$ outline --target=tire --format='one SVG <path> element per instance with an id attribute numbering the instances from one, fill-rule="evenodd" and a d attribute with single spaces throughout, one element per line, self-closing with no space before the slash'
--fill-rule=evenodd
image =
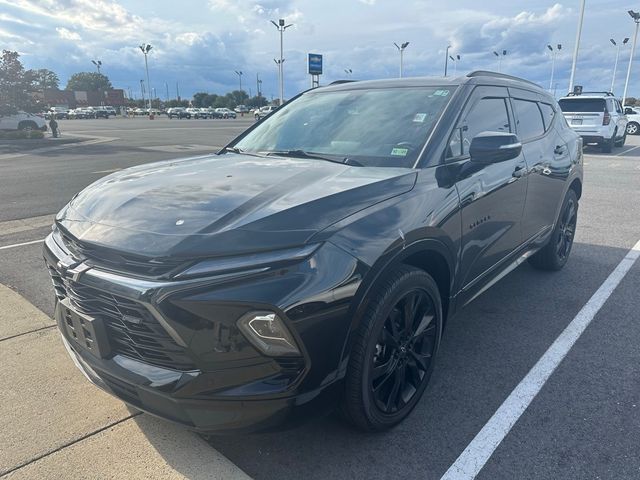
<path id="1" fill-rule="evenodd" d="M 625 129 L 624 133 L 621 139 L 618 140 L 615 144 L 616 147 L 622 147 L 625 145 L 626 141 L 627 134 L 626 129 Z"/>
<path id="2" fill-rule="evenodd" d="M 637 135 L 640 131 L 640 125 L 636 122 L 629 122 L 626 127 L 626 134 L 631 135 Z"/>
<path id="3" fill-rule="evenodd" d="M 18 124 L 18 130 L 22 130 L 26 131 L 37 130 L 37 127 L 38 128 L 36 123 L 32 121 L 23 121 Z"/>
<path id="4" fill-rule="evenodd" d="M 574 190 L 570 189 L 567 193 L 564 200 L 559 218 L 546 246 L 529 258 L 530 264 L 537 269 L 551 271 L 557 271 L 562 269 L 568 260 L 574 240 L 577 221 L 577 216 L 579 204 L 577 196 Z"/>
<path id="5" fill-rule="evenodd" d="M 393 427 L 409 415 L 422 396 L 432 373 L 442 331 L 442 307 L 438 288 L 432 277 L 422 270 L 408 266 L 401 266 L 386 274 L 383 281 L 377 285 L 371 293 L 370 300 L 354 338 L 345 380 L 345 389 L 341 410 L 344 417 L 357 428 L 368 432 L 383 431 Z M 413 311 L 413 315 L 406 316 L 406 311 Z M 406 318 L 412 319 L 405 323 Z"/>
<path id="6" fill-rule="evenodd" d="M 611 153 L 614 145 L 615 139 L 615 131 L 613 135 L 610 139 L 607 140 L 603 140 L 600 144 L 601 151 L 604 153 Z"/>
<path id="7" fill-rule="evenodd" d="M 260 120 L 260 116 L 256 114 L 257 115 L 253 115 L 255 116 L 255 120 L 257 121 Z"/>

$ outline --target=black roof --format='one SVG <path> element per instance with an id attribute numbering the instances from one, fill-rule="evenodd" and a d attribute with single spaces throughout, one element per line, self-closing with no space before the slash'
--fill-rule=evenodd
<path id="1" fill-rule="evenodd" d="M 448 85 L 455 86 L 467 84 L 475 85 L 488 83 L 491 85 L 524 88 L 549 95 L 542 87 L 528 80 L 496 72 L 479 70 L 471 72 L 467 75 L 454 77 L 411 77 L 387 79 L 358 81 L 337 81 L 327 86 L 321 87 L 324 90 L 344 90 L 372 88 L 405 87 L 444 86 Z"/>

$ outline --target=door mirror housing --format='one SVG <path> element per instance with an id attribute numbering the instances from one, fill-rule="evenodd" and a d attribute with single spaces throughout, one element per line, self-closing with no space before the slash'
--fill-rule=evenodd
<path id="1" fill-rule="evenodd" d="M 506 132 L 497 132 L 481 132 L 472 139 L 469 150 L 471 161 L 481 163 L 496 163 L 506 161 L 518 157 L 522 150 L 522 145 L 515 134 Z"/>
<path id="2" fill-rule="evenodd" d="M 629 107 L 625 107 L 624 109 L 624 113 L 625 115 L 629 115 L 634 114 L 634 113 L 633 109 Z"/>

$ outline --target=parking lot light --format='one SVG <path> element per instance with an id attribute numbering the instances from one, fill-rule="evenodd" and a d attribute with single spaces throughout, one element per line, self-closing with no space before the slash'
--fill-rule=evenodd
<path id="1" fill-rule="evenodd" d="M 573 90 L 578 55 L 580 42 L 583 23 L 585 8 L 585 0 L 582 0 L 581 3 L 578 26 L 577 30 L 573 56 L 572 63 L 572 67 L 570 77 L 569 87 L 569 91 Z"/>
<path id="2" fill-rule="evenodd" d="M 459 54 L 454 56 L 450 54 L 448 58 L 453 62 L 454 66 L 454 76 L 457 76 L 457 63 L 461 60 L 461 56 Z"/>
<path id="3" fill-rule="evenodd" d="M 400 45 L 394 42 L 394 44 L 397 48 L 400 54 L 400 60 L 399 77 L 402 78 L 403 76 L 403 53 L 406 48 L 409 44 L 409 42 L 405 42 Z"/>
<path id="4" fill-rule="evenodd" d="M 507 54 L 507 50 L 502 50 L 501 54 L 496 51 L 493 51 L 493 54 L 497 57 L 498 63 L 498 70 L 499 74 L 501 72 L 501 68 L 502 58 L 506 56 Z"/>
<path id="5" fill-rule="evenodd" d="M 640 27 L 640 13 L 632 10 L 627 11 L 635 23 L 635 30 L 628 67 L 625 83 L 622 99 L 623 101 L 623 106 L 626 101 L 627 92 L 630 78 L 631 70 L 636 47 L 639 25 Z"/>
<path id="6" fill-rule="evenodd" d="M 102 63 L 100 60 L 92 60 L 92 63 L 97 67 L 97 71 L 99 75 L 101 73 L 100 70 Z"/>
<path id="7" fill-rule="evenodd" d="M 345 75 L 346 73 L 347 78 L 350 78 L 352 74 L 352 69 L 350 68 L 346 68 L 348 69 L 344 69 Z"/>
<path id="8" fill-rule="evenodd" d="M 620 45 L 611 37 L 610 41 L 616 49 L 616 53 L 614 66 L 610 91 L 614 92 L 616 76 L 619 58 L 620 50 L 621 46 L 625 45 L 629 42 L 629 37 L 625 37 Z"/>
<path id="9" fill-rule="evenodd" d="M 153 116 L 151 110 L 151 87 L 149 79 L 149 74 L 147 56 L 152 48 L 151 44 L 143 44 L 138 46 L 144 55 L 145 62 L 145 66 L 147 81 L 147 87 L 149 90 L 148 100 L 149 116 L 152 120 Z"/>
<path id="10" fill-rule="evenodd" d="M 557 44 L 556 49 L 551 45 L 549 44 L 546 46 L 551 53 L 551 58 L 552 62 L 551 67 L 551 72 L 549 86 L 549 91 L 552 91 L 554 83 L 555 64 L 557 56 L 560 52 L 562 48 L 562 44 Z"/>
<path id="11" fill-rule="evenodd" d="M 241 71 L 236 70 L 235 73 L 236 74 L 238 75 L 239 81 L 239 91 L 242 92 L 242 78 L 243 72 Z"/>
<path id="12" fill-rule="evenodd" d="M 275 61 L 278 66 L 279 76 L 280 104 L 281 106 L 284 102 L 284 75 L 283 64 L 284 60 L 283 53 L 283 35 L 285 30 L 294 24 L 285 25 L 285 20 L 280 18 L 277 23 L 271 19 L 271 22 L 278 30 L 280 34 L 280 59 Z"/>

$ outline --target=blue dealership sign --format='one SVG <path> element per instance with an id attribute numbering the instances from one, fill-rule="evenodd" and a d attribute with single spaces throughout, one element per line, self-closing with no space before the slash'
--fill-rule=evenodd
<path id="1" fill-rule="evenodd" d="M 309 53 L 308 56 L 308 73 L 311 75 L 321 75 L 323 68 L 323 58 L 321 54 L 313 54 Z"/>

